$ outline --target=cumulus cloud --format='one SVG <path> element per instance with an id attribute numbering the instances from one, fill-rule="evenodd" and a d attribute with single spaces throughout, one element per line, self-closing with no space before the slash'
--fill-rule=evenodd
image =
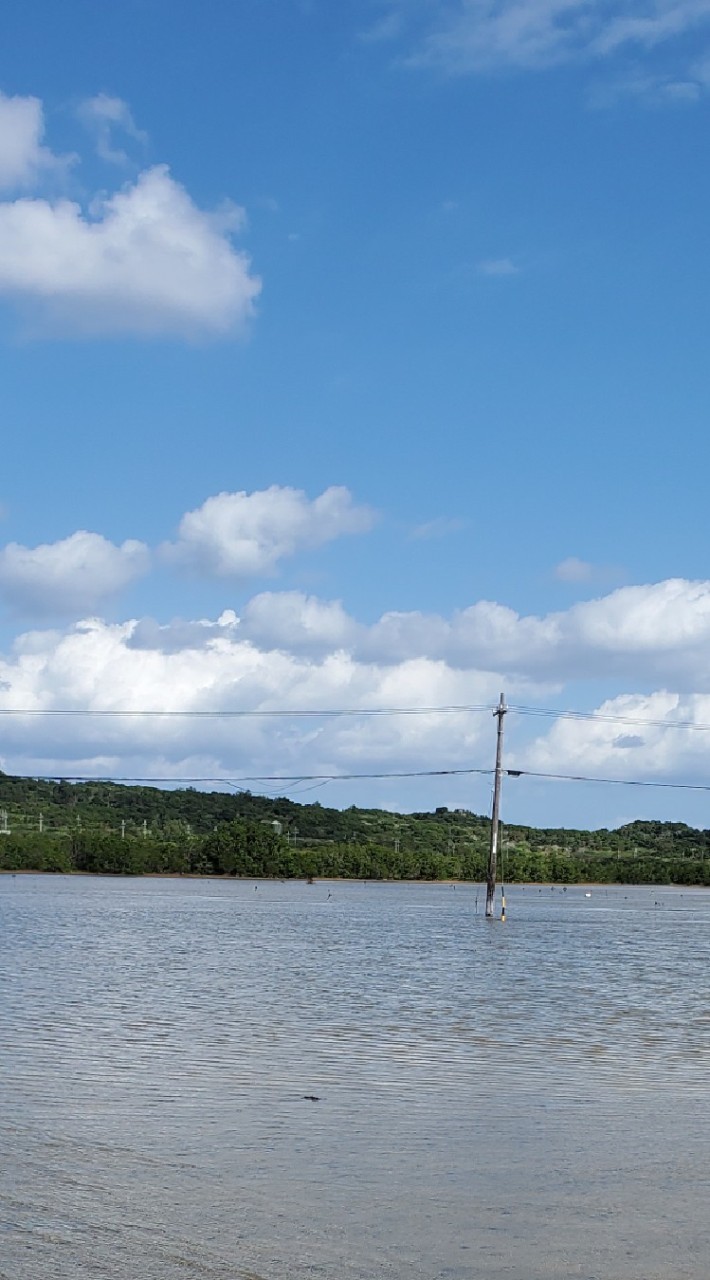
<path id="1" fill-rule="evenodd" d="M 262 647 L 223 626 L 205 643 L 175 650 L 132 644 L 139 623 L 134 621 L 111 625 L 94 619 L 63 631 L 34 631 L 18 638 L 10 655 L 0 662 L 0 706 L 32 709 L 77 708 L 105 711 L 270 711 L 436 704 L 491 699 L 497 678 L 453 671 L 444 663 L 421 658 L 391 666 L 362 662 L 342 650 L 315 656 Z M 416 768 L 424 752 L 439 763 L 445 758 L 453 763 L 469 760 L 481 736 L 490 736 L 489 716 L 458 716 L 455 734 L 451 732 L 450 716 L 427 714 L 380 723 L 370 717 L 355 721 L 333 717 L 298 720 L 263 716 L 229 718 L 125 717 L 61 721 L 14 717 L 3 740 L 3 766 L 58 773 L 56 760 L 64 761 L 64 771 L 126 773 L 134 769 L 152 776 L 202 775 L 225 778 L 233 774 L 335 772 L 364 767 L 364 762 L 408 762 Z"/>
<path id="2" fill-rule="evenodd" d="M 265 490 L 252 492 L 225 492 L 207 499 L 202 506 L 184 515 L 180 523 L 178 541 L 164 545 L 163 554 L 166 559 L 200 575 L 239 579 L 275 573 L 280 561 L 302 549 L 319 546 L 344 535 L 367 531 L 374 523 L 374 514 L 368 507 L 356 505 L 346 487 L 332 486 L 312 501 L 303 491 L 274 485 Z"/>
<path id="3" fill-rule="evenodd" d="M 102 92 L 80 103 L 77 114 L 79 118 L 90 133 L 94 136 L 97 153 L 101 159 L 109 163 L 122 165 L 128 162 L 128 155 L 124 149 L 115 145 L 114 138 L 116 133 L 121 133 L 145 146 L 148 140 L 147 134 L 137 127 L 128 104 L 120 98 Z"/>
<path id="4" fill-rule="evenodd" d="M 0 292 L 23 306 L 32 330 L 58 335 L 72 334 L 99 335 L 126 333 L 194 338 L 219 336 L 242 330 L 252 314 L 261 286 L 246 254 L 234 247 L 233 236 L 244 228 L 244 210 L 228 202 L 215 211 L 201 210 L 163 164 L 142 171 L 137 180 L 112 193 L 98 195 L 85 207 L 69 199 L 22 195 L 0 202 Z M 0 188 L 17 191 L 34 187 L 49 175 L 64 171 L 76 158 L 56 156 L 44 143 L 44 115 L 41 101 L 34 97 L 8 97 L 0 93 Z M 79 117 L 93 133 L 102 159 L 123 164 L 127 155 L 113 141 L 117 131 L 143 144 L 147 136 L 138 129 L 127 104 L 120 98 L 101 93 L 81 104 Z"/>
<path id="5" fill-rule="evenodd" d="M 280 648 L 296 653 L 304 651 L 313 654 L 346 649 L 353 645 L 359 632 L 358 626 L 345 610 L 340 601 L 324 601 L 297 591 L 270 593 L 261 593 L 248 602 L 241 619 L 241 634 L 259 646 L 267 649 Z"/>
<path id="6" fill-rule="evenodd" d="M 126 642 L 129 648 L 159 651 L 165 653 L 175 653 L 185 650 L 201 649 L 209 646 L 214 640 L 222 638 L 231 639 L 235 634 L 240 622 L 234 610 L 225 610 L 216 621 L 202 619 L 193 621 L 178 618 L 165 625 L 150 617 L 141 619 L 136 621 Z"/>
<path id="7" fill-rule="evenodd" d="M 494 602 L 480 602 L 449 616 L 389 612 L 370 626 L 350 617 L 340 601 L 324 601 L 300 592 L 263 592 L 246 603 L 239 616 L 229 609 L 217 617 L 161 623 L 147 618 L 114 624 L 92 619 L 61 630 L 36 630 L 20 636 L 0 665 L 0 708 L 260 712 L 236 719 L 128 718 L 50 722 L 10 717 L 5 725 L 4 768 L 33 772 L 100 772 L 172 777 L 364 772 L 380 769 L 487 767 L 492 744 L 490 712 L 432 713 L 429 707 L 492 705 L 502 687 L 512 703 L 566 703 L 565 684 L 577 682 L 573 705 L 580 706 L 580 680 L 628 681 L 627 690 L 600 703 L 595 719 L 537 720 L 511 716 L 507 764 L 524 770 L 608 777 L 690 778 L 707 772 L 708 734 L 678 731 L 678 720 L 700 728 L 710 724 L 710 683 L 707 660 L 710 637 L 710 582 L 674 581 L 622 589 L 544 618 L 524 617 Z M 417 716 L 272 717 L 273 712 L 361 710 L 378 707 L 420 707 Z M 74 580 L 62 563 L 58 579 L 70 590 Z"/>
<path id="8" fill-rule="evenodd" d="M 444 663 L 454 671 L 503 672 L 507 678 L 558 688 L 570 680 L 633 679 L 635 683 L 657 681 L 686 691 L 710 689 L 707 653 L 710 646 L 710 582 L 674 579 L 655 584 L 620 588 L 599 598 L 574 604 L 571 608 L 541 616 L 517 614 L 513 609 L 493 601 L 480 601 L 448 616 L 417 611 L 388 611 L 369 626 L 348 615 L 339 601 L 325 601 L 295 591 L 261 593 L 246 605 L 239 620 L 240 636 L 266 648 L 313 655 L 344 650 L 358 662 L 387 667 L 421 659 Z"/>
<path id="9" fill-rule="evenodd" d="M 482 600 L 448 615 L 418 611 L 388 611 L 368 625 L 349 615 L 340 600 L 325 600 L 298 590 L 261 592 L 246 602 L 238 615 L 228 608 L 215 621 L 176 619 L 168 624 L 147 618 L 135 624 L 127 647 L 166 653 L 239 641 L 265 652 L 278 651 L 314 659 L 345 652 L 357 663 L 387 668 L 421 660 L 440 662 L 455 671 L 499 672 L 515 680 L 557 689 L 570 681 L 607 679 L 662 684 L 685 692 L 710 690 L 710 582 L 670 579 L 659 583 L 624 587 L 545 615 L 522 615 L 499 602 Z M 311 501 L 302 491 L 274 486 L 266 491 L 219 494 L 182 518 L 179 541 L 160 547 L 161 560 L 202 576 L 237 581 L 273 574 L 288 555 L 372 526 L 373 512 L 355 504 L 348 490 L 333 487 Z M 0 552 L 0 592 L 13 609 L 36 615 L 93 613 L 104 598 L 117 592 L 150 567 L 151 555 L 143 543 L 130 540 L 117 547 L 99 535 L 81 531 L 57 543 L 28 549 L 12 542 Z"/>
<path id="10" fill-rule="evenodd" d="M 0 550 L 0 593 L 16 612 L 32 616 L 68 615 L 92 611 L 108 597 L 115 594 L 148 569 L 149 555 L 147 547 L 139 541 L 128 540 L 118 547 L 97 533 L 78 531 L 63 540 L 31 548 L 12 542 Z"/>
<path id="11" fill-rule="evenodd" d="M 387 662 L 420 655 L 443 660 L 457 668 L 495 669 L 536 680 L 560 684 L 570 680 L 626 678 L 678 682 L 683 689 L 710 687 L 710 672 L 706 657 L 710 640 L 710 583 L 675 579 L 655 584 L 620 588 L 600 598 L 579 603 L 566 610 L 542 615 L 522 615 L 494 601 L 480 601 L 447 617 L 415 611 L 386 613 L 371 626 L 357 630 L 356 652 L 373 660 Z"/>
<path id="12" fill-rule="evenodd" d="M 223 335 L 242 327 L 252 314 L 261 283 L 251 272 L 248 256 L 235 250 L 229 236 L 243 225 L 243 211 L 230 205 L 213 214 L 199 209 L 164 165 L 145 170 L 136 181 L 112 195 L 95 201 L 87 214 L 73 201 L 24 198 L 0 204 L 0 292 L 26 303 L 36 323 L 51 330 L 90 334 L 131 333 L 191 337 Z"/>
<path id="13" fill-rule="evenodd" d="M 33 186 L 42 174 L 64 170 L 71 161 L 70 157 L 58 157 L 43 145 L 44 123 L 42 103 L 36 97 L 7 96 L 0 91 L 0 188 L 24 188 Z"/>
<path id="14" fill-rule="evenodd" d="M 649 694 L 624 694 L 606 700 L 596 707 L 592 719 L 557 719 L 549 730 L 510 756 L 513 765 L 524 762 L 524 767 L 543 772 L 561 772 L 595 777 L 661 779 L 706 777 L 709 736 L 704 732 L 685 732 L 677 728 L 678 722 L 699 728 L 710 725 L 710 696 L 706 694 L 683 695 L 669 690 L 660 690 Z"/>
<path id="15" fill-rule="evenodd" d="M 350 616 L 339 600 L 324 600 L 298 591 L 262 592 L 246 603 L 239 617 L 229 610 L 215 623 L 138 623 L 132 643 L 169 650 L 230 635 L 264 650 L 277 650 L 316 658 L 328 653 L 346 652 L 357 662 L 386 668 L 421 659 L 443 663 L 455 671 L 501 672 L 507 678 L 556 689 L 568 682 L 603 679 L 665 684 L 685 692 L 710 689 L 707 654 L 710 649 L 710 582 L 673 579 L 658 583 L 619 588 L 607 594 L 543 616 L 523 615 L 495 601 L 481 601 L 447 615 L 417 611 L 387 611 L 369 625 Z"/>

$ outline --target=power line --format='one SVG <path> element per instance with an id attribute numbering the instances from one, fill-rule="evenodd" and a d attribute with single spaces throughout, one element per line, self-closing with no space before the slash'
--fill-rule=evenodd
<path id="1" fill-rule="evenodd" d="M 463 776 L 492 776 L 495 771 L 490 768 L 475 767 L 428 770 L 286 775 L 247 775 L 227 777 L 204 776 L 184 777 L 107 776 L 45 774 L 11 775 L 18 780 L 36 780 L 53 782 L 164 785 L 203 785 L 208 783 L 234 787 L 248 783 L 323 784 L 333 782 Z M 524 777 L 555 781 L 710 792 L 710 784 L 662 781 L 647 779 L 629 779 L 536 771 L 512 768 L 502 770 L 508 776 L 515 779 Z"/>
<path id="2" fill-rule="evenodd" d="M 510 769 L 505 772 L 513 778 L 528 777 L 548 780 L 603 784 L 623 786 L 656 788 L 710 792 L 710 784 L 699 784 L 651 780 L 611 778 L 592 776 L 539 772 L 527 770 Z"/>
<path id="3" fill-rule="evenodd" d="M 461 714 L 493 711 L 493 704 L 452 704 L 440 706 L 380 707 L 350 707 L 307 709 L 130 709 L 58 708 L 0 708 L 0 716 L 16 716 L 37 717 L 42 716 L 133 719 L 144 718 L 228 719 L 233 718 L 305 718 L 309 719 L 349 717 L 412 716 Z M 710 723 L 652 718 L 559 708 L 536 707 L 520 704 L 509 704 L 509 711 L 520 716 L 629 725 L 640 727 L 710 732 Z"/>
<path id="4" fill-rule="evenodd" d="M 533 716 L 556 719 L 588 721 L 598 721 L 604 723 L 616 723 L 635 726 L 693 730 L 703 732 L 710 732 L 710 723 L 705 723 L 690 721 L 679 721 L 609 714 L 605 713 L 535 707 L 511 704 L 508 709 L 513 713 L 524 716 Z"/>
<path id="5" fill-rule="evenodd" d="M 261 782 L 285 782 L 295 784 L 311 782 L 321 782 L 388 779 L 493 774 L 492 768 L 452 768 L 448 769 L 381 772 L 299 775 L 247 775 L 228 778 L 224 777 L 183 777 L 101 776 L 48 774 L 15 775 L 11 777 L 26 780 L 37 780 L 57 782 L 88 783 L 140 783 L 153 785 L 175 783 L 190 785 L 209 783 L 218 783 L 222 785 L 234 785 L 238 783 Z"/>
<path id="6" fill-rule="evenodd" d="M 490 710 L 489 704 L 470 704 L 435 707 L 405 707 L 265 710 L 261 709 L 167 710 L 156 709 L 130 710 L 52 708 L 0 708 L 0 715 L 117 718 L 169 718 L 173 717 L 194 718 L 232 718 L 253 717 L 276 718 L 313 718 L 362 716 L 455 714 Z"/>
<path id="7" fill-rule="evenodd" d="M 46 774 L 14 775 L 56 782 L 138 784 L 158 786 L 204 786 L 210 784 L 238 789 L 246 784 L 272 784 L 311 790 L 332 782 L 490 775 L 497 771 L 488 768 L 461 768 L 284 775 L 245 775 L 231 778 L 199 776 L 188 777 L 106 776 Z M 145 718 L 178 718 L 303 717 L 307 718 L 446 714 L 491 711 L 489 704 L 466 704 L 435 707 L 402 707 L 268 710 L 246 709 L 183 710 L 139 709 L 118 710 L 79 708 L 0 708 L 0 716 L 39 716 Z M 709 731 L 710 725 L 688 721 L 674 721 L 512 704 L 506 709 L 518 715 L 652 727 Z M 543 780 L 710 792 L 710 784 L 604 777 L 535 771 L 523 769 L 505 769 L 509 777 L 529 777 Z"/>

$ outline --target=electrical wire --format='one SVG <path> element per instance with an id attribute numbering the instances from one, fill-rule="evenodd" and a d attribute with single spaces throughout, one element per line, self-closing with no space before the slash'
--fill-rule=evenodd
<path id="1" fill-rule="evenodd" d="M 710 732 L 710 723 L 687 721 L 679 721 L 609 714 L 605 713 L 523 706 L 524 705 L 510 704 L 507 710 L 517 715 L 565 720 L 594 721 L 605 723 L 616 723 L 635 726 L 692 730 L 702 732 Z"/>
<path id="2" fill-rule="evenodd" d="M 405 707 L 265 710 L 261 709 L 167 710 L 156 709 L 130 710 L 55 708 L 0 708 L 0 716 L 41 716 L 115 718 L 308 718 L 407 715 L 457 714 L 490 710 L 489 704 L 468 704 L 436 707 Z"/>
<path id="3" fill-rule="evenodd" d="M 232 718 L 251 717 L 318 718 L 339 717 L 455 714 L 496 710 L 489 704 L 467 704 L 433 707 L 404 707 L 266 710 L 232 709 L 210 710 L 169 710 L 151 709 L 117 710 L 62 708 L 0 708 L 0 716 L 50 716 L 116 718 Z M 189 786 L 220 785 L 238 790 L 246 784 L 284 784 L 309 790 L 333 782 L 483 775 L 493 775 L 492 768 L 460 768 L 294 775 L 245 775 L 234 778 L 198 776 L 181 777 L 38 774 L 16 776 L 57 782 L 100 783 Z M 623 724 L 636 726 L 710 731 L 710 724 L 682 721 L 662 720 L 602 713 L 509 704 L 507 711 L 524 716 Z M 544 780 L 710 792 L 710 784 L 602 777 L 506 768 L 505 773 L 511 777 L 526 777 Z"/>
<path id="4" fill-rule="evenodd" d="M 408 771 L 393 771 L 300 775 L 245 775 L 236 777 L 194 776 L 151 777 L 131 775 L 118 776 L 68 775 L 35 773 L 27 775 L 12 775 L 13 779 L 77 783 L 99 783 L 188 786 L 193 785 L 217 784 L 240 790 L 241 784 L 262 783 L 287 784 L 294 786 L 312 783 L 318 785 L 329 783 L 368 780 L 412 779 L 429 777 L 479 776 L 492 776 L 496 771 L 491 768 L 474 767 Z M 524 777 L 552 781 L 561 781 L 610 785 L 710 792 L 710 784 L 663 781 L 648 779 L 629 779 L 536 771 L 514 768 L 504 768 L 505 775 L 512 778 Z"/>
<path id="5" fill-rule="evenodd" d="M 398 779 L 466 775 L 491 775 L 494 771 L 490 768 L 451 768 L 433 770 L 297 775 L 247 775 L 229 778 L 212 776 L 188 777 L 163 777 L 91 775 L 68 775 L 36 773 L 28 775 L 11 775 L 15 778 L 32 779 L 57 782 L 88 783 L 127 783 L 155 785 L 170 784 L 197 785 L 211 782 L 234 787 L 241 783 L 266 782 L 297 784 L 340 781 Z"/>
<path id="6" fill-rule="evenodd" d="M 604 784 L 610 785 L 696 791 L 705 792 L 710 792 L 710 784 L 700 784 L 652 780 L 611 778 L 592 776 L 541 772 L 519 769 L 504 770 L 511 778 L 528 777 L 546 780 Z"/>
<path id="7" fill-rule="evenodd" d="M 321 718 L 444 715 L 494 711 L 492 704 L 452 704 L 439 706 L 369 707 L 360 708 L 348 707 L 307 709 L 150 709 L 34 708 L 16 708 L 0 707 L 0 716 L 116 718 L 183 718 L 187 719 L 292 718 L 316 719 Z M 508 712 L 519 716 L 607 723 L 659 728 L 710 732 L 710 723 L 610 714 L 594 711 L 580 711 L 572 709 L 539 707 L 510 703 L 507 708 Z"/>

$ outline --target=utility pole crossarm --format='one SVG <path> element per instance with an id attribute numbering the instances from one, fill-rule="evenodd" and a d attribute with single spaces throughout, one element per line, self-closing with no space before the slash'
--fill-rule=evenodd
<path id="1" fill-rule="evenodd" d="M 508 710 L 503 693 L 501 693 L 498 705 L 492 713 L 497 719 L 496 758 L 494 776 L 494 786 L 490 846 L 488 866 L 485 917 L 493 918 L 496 882 L 500 803 L 502 772 L 503 728 L 504 717 Z"/>

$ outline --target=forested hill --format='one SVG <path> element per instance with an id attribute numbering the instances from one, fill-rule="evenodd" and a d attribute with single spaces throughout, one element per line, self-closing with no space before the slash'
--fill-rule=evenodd
<path id="1" fill-rule="evenodd" d="M 402 814 L 352 807 L 344 810 L 249 794 L 121 785 L 107 782 L 66 783 L 16 778 L 0 773 L 0 869 L 76 870 L 137 873 L 146 872 L 372 876 L 379 878 L 445 878 L 478 879 L 484 876 L 490 827 L 488 818 L 465 810 L 436 809 L 433 813 Z M 509 880 L 592 880 L 710 884 L 710 831 L 700 831 L 681 823 L 637 821 L 615 830 L 541 829 L 517 825 L 502 826 L 501 869 Z"/>

